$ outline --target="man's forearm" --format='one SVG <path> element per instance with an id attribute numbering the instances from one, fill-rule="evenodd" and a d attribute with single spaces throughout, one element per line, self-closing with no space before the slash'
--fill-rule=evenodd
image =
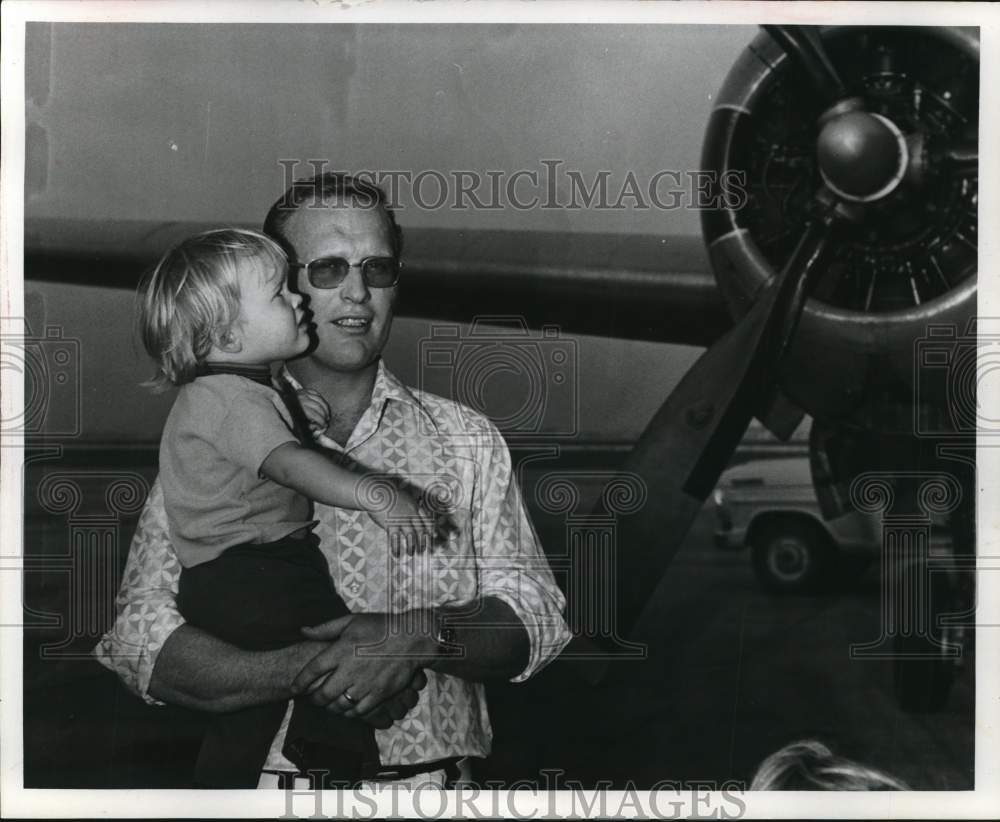
<path id="1" fill-rule="evenodd" d="M 224 712 L 291 698 L 290 685 L 296 674 L 317 652 L 322 643 L 305 642 L 274 651 L 247 651 L 227 643 L 193 626 L 183 624 L 171 634 L 158 655 L 149 684 L 149 694 L 164 702 L 203 711 Z"/>
<path id="2" fill-rule="evenodd" d="M 447 627 L 454 630 L 454 645 L 463 650 L 462 654 L 453 656 L 438 654 L 430 666 L 433 670 L 476 681 L 491 679 L 509 679 L 521 673 L 527 666 L 530 655 L 530 642 L 527 631 L 511 607 L 504 600 L 486 596 L 473 608 L 444 607 L 437 609 Z"/>

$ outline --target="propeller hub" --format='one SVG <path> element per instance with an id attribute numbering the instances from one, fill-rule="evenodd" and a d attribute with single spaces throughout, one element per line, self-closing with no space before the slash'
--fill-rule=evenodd
<path id="1" fill-rule="evenodd" d="M 823 127 L 819 136 L 817 150 L 820 172 L 827 185 L 840 197 L 853 202 L 869 202 L 883 198 L 894 190 L 902 179 L 908 164 L 908 151 L 905 139 L 895 124 L 883 116 L 862 111 L 850 111 L 829 120 Z"/>

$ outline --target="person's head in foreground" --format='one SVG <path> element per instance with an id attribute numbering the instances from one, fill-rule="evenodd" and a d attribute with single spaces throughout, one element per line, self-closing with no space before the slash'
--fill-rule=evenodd
<path id="1" fill-rule="evenodd" d="M 192 382 L 207 361 L 244 365 L 266 365 L 302 354 L 309 345 L 308 327 L 302 306 L 302 297 L 288 289 L 288 262 L 283 250 L 270 238 L 258 232 L 241 229 L 217 229 L 190 237 L 168 251 L 139 287 L 139 328 L 145 348 L 160 369 L 152 385 L 160 388 Z"/>
<path id="2" fill-rule="evenodd" d="M 881 771 L 833 754 L 827 746 L 815 740 L 805 740 L 792 743 L 767 757 L 760 765 L 750 786 L 751 791 L 797 790 L 802 791 L 879 791 L 890 790 L 905 791 L 910 789 L 905 783 Z"/>

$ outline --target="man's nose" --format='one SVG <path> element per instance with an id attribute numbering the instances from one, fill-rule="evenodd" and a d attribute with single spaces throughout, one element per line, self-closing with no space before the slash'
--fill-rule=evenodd
<path id="1" fill-rule="evenodd" d="M 358 303 L 366 302 L 371 296 L 370 291 L 362 275 L 361 268 L 352 266 L 340 287 L 341 298 Z"/>

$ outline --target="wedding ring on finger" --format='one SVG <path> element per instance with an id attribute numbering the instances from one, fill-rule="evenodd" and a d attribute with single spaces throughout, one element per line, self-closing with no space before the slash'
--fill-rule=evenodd
<path id="1" fill-rule="evenodd" d="M 341 695 L 353 706 L 357 704 L 358 700 L 351 696 L 349 692 L 345 690 Z"/>

